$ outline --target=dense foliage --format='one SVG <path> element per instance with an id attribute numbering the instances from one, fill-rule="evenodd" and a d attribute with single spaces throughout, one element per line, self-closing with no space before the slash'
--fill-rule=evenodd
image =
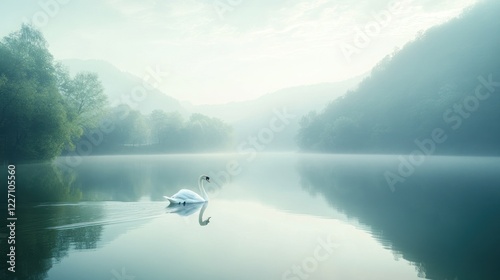
<path id="1" fill-rule="evenodd" d="M 20 159 L 35 159 L 40 160 L 52 158 L 60 153 L 65 144 L 70 142 L 70 138 L 78 136 L 68 116 L 71 112 L 65 105 L 65 101 L 59 92 L 57 85 L 57 78 L 52 56 L 47 49 L 47 44 L 40 32 L 24 24 L 21 29 L 4 38 L 0 43 L 0 158 L 9 160 Z"/>
<path id="2" fill-rule="evenodd" d="M 389 56 L 375 67 L 370 77 L 363 81 L 357 89 L 332 102 L 320 113 L 312 113 L 303 117 L 297 139 L 302 150 L 344 153 L 407 153 L 420 148 L 416 143 L 432 138 L 433 131 L 437 129 L 443 133 L 444 143 L 435 143 L 434 153 L 500 154 L 500 112 L 499 108 L 500 102 L 500 37 L 496 35 L 500 29 L 500 2 L 490 1 L 479 5 L 455 20 L 430 30 L 394 54 Z"/>
<path id="3" fill-rule="evenodd" d="M 62 154 L 67 154 L 76 152 L 80 155 L 88 155 L 92 152 L 102 153 L 161 152 L 183 151 L 187 152 L 213 150 L 226 148 L 230 140 L 231 128 L 221 121 L 199 114 L 194 114 L 186 121 L 177 113 L 154 112 L 147 117 L 123 104 L 109 109 L 105 90 L 97 74 L 88 72 L 81 72 L 71 76 L 66 68 L 55 61 L 41 32 L 29 25 L 23 25 L 20 30 L 10 34 L 0 41 L 0 157 L 3 161 L 50 160 Z"/>

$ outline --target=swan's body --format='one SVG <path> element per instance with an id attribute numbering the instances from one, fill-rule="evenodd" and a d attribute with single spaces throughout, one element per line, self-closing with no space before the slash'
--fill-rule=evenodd
<path id="1" fill-rule="evenodd" d="M 181 189 L 175 194 L 171 197 L 164 196 L 164 198 L 168 199 L 171 204 L 184 204 L 199 203 L 203 203 L 207 201 L 202 197 L 196 193 L 190 190 L 186 189 Z"/>
<path id="2" fill-rule="evenodd" d="M 208 201 L 208 196 L 203 186 L 203 181 L 210 182 L 210 178 L 206 175 L 202 175 L 199 179 L 199 187 L 201 194 L 201 196 L 193 191 L 186 189 L 180 189 L 177 193 L 170 197 L 164 195 L 164 198 L 168 199 L 171 205 L 176 205 L 183 204 L 181 205 L 199 203 L 204 203 Z"/>

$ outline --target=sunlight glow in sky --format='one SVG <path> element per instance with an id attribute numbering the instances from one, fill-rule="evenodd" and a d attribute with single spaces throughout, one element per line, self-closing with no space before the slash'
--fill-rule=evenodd
<path id="1" fill-rule="evenodd" d="M 365 73 L 385 56 L 414 38 L 420 32 L 459 15 L 463 9 L 473 4 L 475 0 L 438 1 L 424 0 L 377 1 L 315 0 L 291 0 L 287 1 L 269 0 L 171 0 L 167 1 L 153 0 L 138 1 L 128 0 L 83 1 L 71 0 L 41 0 L 27 4 L 22 1 L 2 1 L 0 12 L 0 37 L 20 28 L 22 22 L 30 21 L 41 29 L 50 45 L 50 49 L 56 59 L 95 59 L 108 61 L 120 69 L 141 77 L 147 74 L 148 69 L 159 69 L 168 74 L 162 77 L 160 89 L 172 97 L 195 104 L 212 104 L 253 99 L 270 92 L 293 86 L 339 81 Z"/>

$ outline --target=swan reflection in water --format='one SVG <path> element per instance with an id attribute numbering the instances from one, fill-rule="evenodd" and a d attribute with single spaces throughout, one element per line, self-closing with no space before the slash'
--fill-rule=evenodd
<path id="1" fill-rule="evenodd" d="M 166 209 L 167 213 L 176 213 L 182 216 L 187 216 L 191 215 L 201 208 L 199 215 L 199 223 L 201 226 L 205 226 L 209 223 L 210 217 L 203 221 L 203 214 L 206 209 L 208 205 L 208 196 L 205 190 L 203 185 L 204 181 L 210 182 L 210 178 L 205 175 L 201 175 L 199 179 L 198 185 L 200 190 L 201 196 L 194 192 L 190 190 L 184 189 L 179 190 L 177 193 L 170 197 L 164 195 L 164 198 L 168 199 L 169 203 Z"/>
<path id="2" fill-rule="evenodd" d="M 193 214 L 199 210 L 201 207 L 201 211 L 199 213 L 198 221 L 201 226 L 207 226 L 210 221 L 211 216 L 206 219 L 207 220 L 203 220 L 203 215 L 208 205 L 208 201 L 203 203 L 179 204 L 169 204 L 166 208 L 166 212 L 169 213 L 175 213 L 181 216 L 189 216 Z"/>

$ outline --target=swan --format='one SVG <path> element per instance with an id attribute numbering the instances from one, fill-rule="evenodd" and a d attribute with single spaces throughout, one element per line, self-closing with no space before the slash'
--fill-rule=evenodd
<path id="1" fill-rule="evenodd" d="M 181 204 L 183 205 L 195 203 L 203 203 L 208 201 L 208 196 L 203 186 L 203 182 L 206 181 L 210 183 L 210 178 L 205 175 L 201 175 L 199 179 L 199 183 L 198 183 L 201 194 L 201 196 L 198 194 L 190 190 L 184 189 L 179 190 L 177 193 L 170 197 L 164 195 L 164 198 L 169 199 L 170 205 L 177 204 L 177 205 Z"/>

